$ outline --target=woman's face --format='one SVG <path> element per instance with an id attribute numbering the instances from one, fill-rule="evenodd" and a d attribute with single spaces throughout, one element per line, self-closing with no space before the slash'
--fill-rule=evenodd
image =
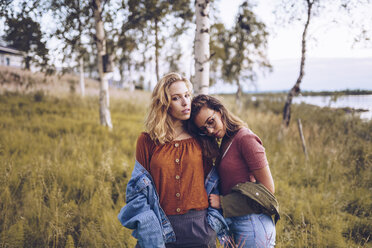
<path id="1" fill-rule="evenodd" d="M 170 101 L 169 114 L 176 120 L 186 120 L 190 118 L 191 100 L 191 94 L 186 86 L 185 82 L 181 81 L 177 81 L 173 83 L 169 86 Z"/>
<path id="2" fill-rule="evenodd" d="M 226 132 L 226 129 L 224 125 L 222 120 L 221 113 L 217 111 L 210 109 L 206 107 L 203 107 L 195 117 L 194 122 L 201 132 L 208 135 L 209 136 L 213 136 L 217 138 L 223 138 Z"/>

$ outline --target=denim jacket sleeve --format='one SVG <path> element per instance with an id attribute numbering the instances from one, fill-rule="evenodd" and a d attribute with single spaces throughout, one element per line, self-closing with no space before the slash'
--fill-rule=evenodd
<path id="1" fill-rule="evenodd" d="M 159 220 L 151 207 L 149 200 L 149 190 L 152 186 L 151 181 L 144 175 L 136 176 L 133 170 L 132 177 L 128 183 L 126 193 L 126 205 L 121 210 L 118 216 L 118 218 L 122 225 L 130 229 L 134 229 L 132 234 L 138 241 L 140 247 L 165 247 L 164 239 L 162 233 L 162 229 L 160 225 Z"/>
<path id="2" fill-rule="evenodd" d="M 207 215 L 208 224 L 216 231 L 217 235 L 218 238 L 221 244 L 223 244 L 229 239 L 228 232 L 228 226 L 223 216 L 222 215 L 220 210 L 213 208 L 210 205 L 208 208 L 208 217 Z M 215 167 L 213 167 L 211 171 L 208 175 L 205 181 L 205 186 L 208 196 L 211 194 L 219 194 L 218 186 L 219 180 L 219 176 Z"/>

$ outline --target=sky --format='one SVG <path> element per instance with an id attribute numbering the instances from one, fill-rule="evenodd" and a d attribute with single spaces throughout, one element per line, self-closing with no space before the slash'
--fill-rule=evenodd
<path id="1" fill-rule="evenodd" d="M 345 27 L 347 19 L 340 15 L 333 13 L 338 19 L 338 24 L 332 24 L 326 25 L 327 21 L 321 17 L 314 18 L 309 29 L 310 38 L 307 44 L 307 59 L 305 65 L 305 75 L 300 89 L 317 91 L 328 90 L 361 89 L 367 89 L 372 90 L 372 47 L 371 43 L 367 46 L 359 44 L 353 46 L 353 40 L 356 30 Z M 268 43 L 268 56 L 273 66 L 273 72 L 265 76 L 261 75 L 256 82 L 257 88 L 250 86 L 244 90 L 275 91 L 289 90 L 296 81 L 299 71 L 301 52 L 301 38 L 303 27 L 300 22 L 286 26 L 281 27 L 275 23 L 275 17 L 273 13 L 275 5 L 278 1 L 268 0 L 256 0 L 257 6 L 255 12 L 267 26 L 270 32 Z M 233 25 L 238 8 L 242 0 L 221 0 L 216 3 L 220 11 L 219 15 L 221 19 L 228 27 Z M 220 91 L 229 92 L 236 92 L 236 87 L 220 83 L 211 89 L 212 94 Z M 357 10 L 361 16 L 372 12 L 372 3 Z"/>
<path id="2" fill-rule="evenodd" d="M 309 32 L 310 37 L 307 48 L 307 58 L 305 66 L 305 76 L 301 88 L 305 90 L 333 90 L 356 89 L 367 89 L 372 90 L 372 43 L 368 47 L 361 45 L 353 45 L 353 39 L 355 35 L 355 30 L 351 28 L 345 28 L 346 17 L 335 13 L 326 13 L 338 17 L 338 24 L 324 24 L 329 22 L 320 16 L 313 19 Z M 245 90 L 274 91 L 288 90 L 294 85 L 299 71 L 301 51 L 301 38 L 303 27 L 300 22 L 291 25 L 281 26 L 275 23 L 276 19 L 273 13 L 275 6 L 279 1 L 275 0 L 250 0 L 256 3 L 255 12 L 267 26 L 270 34 L 268 41 L 268 56 L 273 66 L 273 72 L 266 75 L 259 75 L 255 88 L 251 86 L 245 87 Z M 218 17 L 230 28 L 235 21 L 238 9 L 243 0 L 215 0 L 219 12 Z M 185 59 L 185 70 L 186 76 L 190 77 L 193 70 L 192 44 L 194 37 L 194 30 L 189 30 L 186 35 L 188 41 Z M 237 88 L 220 82 L 217 86 L 210 88 L 213 93 L 217 89 L 227 92 L 235 92 Z M 359 16 L 371 16 L 372 10 L 372 3 L 357 9 Z M 146 81 L 152 81 L 152 86 L 156 83 L 154 67 L 149 67 L 146 72 Z M 49 43 L 49 47 L 59 47 L 58 42 L 52 39 Z M 62 54 L 55 54 L 56 65 L 61 58 Z M 4 28 L 4 24 L 0 22 L 0 31 Z M 360 18 L 359 22 L 368 21 Z M 328 10 L 328 12 L 334 12 L 337 10 Z"/>
<path id="3" fill-rule="evenodd" d="M 340 20 L 340 23 L 332 26 L 324 24 L 324 18 L 316 17 L 310 25 L 311 30 L 310 35 L 312 38 L 309 42 L 308 57 L 324 58 L 349 57 L 353 58 L 358 57 L 372 57 L 372 46 L 370 43 L 369 48 L 364 48 L 360 46 L 352 48 L 353 42 L 353 38 L 350 34 L 350 30 L 342 27 L 345 21 Z M 270 0 L 256 0 L 257 5 L 254 12 L 260 17 L 269 28 L 270 32 L 268 43 L 268 53 L 271 60 L 276 59 L 299 58 L 301 54 L 301 37 L 304 26 L 298 23 L 281 28 L 275 24 L 275 17 L 273 13 L 275 5 L 278 1 Z M 228 26 L 233 26 L 239 5 L 244 1 L 240 0 L 218 0 L 217 4 L 220 11 L 220 19 Z M 362 13 L 372 13 L 372 3 L 358 11 Z M 342 16 L 338 19 L 342 19 Z"/>

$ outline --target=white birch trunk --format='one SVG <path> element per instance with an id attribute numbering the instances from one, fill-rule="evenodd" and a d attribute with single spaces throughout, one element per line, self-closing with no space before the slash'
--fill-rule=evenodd
<path id="1" fill-rule="evenodd" d="M 107 126 L 110 129 L 112 129 L 111 117 L 109 107 L 109 90 L 107 74 L 103 70 L 103 57 L 106 53 L 106 42 L 102 17 L 102 11 L 101 0 L 94 0 L 94 15 L 96 30 L 96 39 L 98 59 L 98 69 L 100 77 L 100 121 L 101 125 Z"/>
<path id="2" fill-rule="evenodd" d="M 155 56 L 156 70 L 156 74 L 157 82 L 158 82 L 160 78 L 159 73 L 159 46 L 158 29 L 158 22 L 159 21 L 155 20 Z"/>
<path id="3" fill-rule="evenodd" d="M 209 46 L 210 38 L 209 30 L 210 32 L 209 14 L 209 10 L 210 0 L 195 0 L 196 22 L 196 29 L 194 49 L 195 65 L 195 76 L 196 94 L 208 94 L 209 88 L 209 78 L 210 66 L 209 62 L 210 58 L 210 50 Z"/>
<path id="4" fill-rule="evenodd" d="M 81 94 L 83 98 L 85 95 L 85 89 L 84 72 L 84 61 L 82 57 L 79 59 L 80 69 L 80 82 Z"/>

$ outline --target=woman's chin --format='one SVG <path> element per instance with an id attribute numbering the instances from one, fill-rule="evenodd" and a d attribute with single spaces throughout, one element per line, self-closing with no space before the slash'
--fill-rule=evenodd
<path id="1" fill-rule="evenodd" d="M 223 130 L 219 130 L 216 134 L 215 137 L 219 139 L 222 139 L 224 137 L 225 133 Z"/>

